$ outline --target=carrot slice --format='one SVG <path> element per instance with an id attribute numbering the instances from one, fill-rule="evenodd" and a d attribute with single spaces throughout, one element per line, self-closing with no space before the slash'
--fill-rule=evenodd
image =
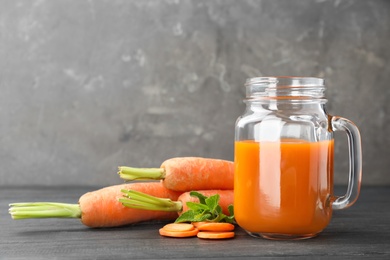
<path id="1" fill-rule="evenodd" d="M 162 228 L 167 231 L 177 232 L 190 231 L 194 229 L 195 229 L 194 225 L 186 223 L 169 223 L 171 224 L 167 224 Z"/>
<path id="2" fill-rule="evenodd" d="M 235 233 L 231 231 L 227 232 L 216 232 L 204 231 L 200 231 L 199 233 L 198 231 L 197 237 L 203 239 L 226 239 L 233 238 L 235 235 Z"/>
<path id="3" fill-rule="evenodd" d="M 202 221 L 198 222 L 192 222 L 192 225 L 195 227 L 199 227 L 199 226 L 207 223 L 211 223 L 206 221 L 205 221 Z"/>
<path id="4" fill-rule="evenodd" d="M 180 238 L 185 237 L 193 237 L 197 235 L 199 231 L 198 230 L 197 228 L 192 229 L 194 230 L 184 231 L 173 231 L 165 230 L 164 228 L 160 228 L 159 231 L 159 233 L 161 236 L 174 237 Z"/>
<path id="5" fill-rule="evenodd" d="M 234 230 L 234 225 L 229 223 L 208 222 L 207 222 L 202 222 L 204 223 L 198 223 L 197 229 L 198 227 L 199 231 L 211 231 L 215 232 L 220 231 L 218 232 L 230 231 Z"/>

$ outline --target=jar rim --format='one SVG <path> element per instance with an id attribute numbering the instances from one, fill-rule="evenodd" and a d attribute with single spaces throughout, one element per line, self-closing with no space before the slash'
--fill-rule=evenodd
<path id="1" fill-rule="evenodd" d="M 278 77 L 259 77 L 247 79 L 245 86 L 246 88 L 246 100 L 252 100 L 263 101 L 276 100 L 279 102 L 291 102 L 291 100 L 295 100 L 297 102 L 305 102 L 308 100 L 315 100 L 324 99 L 324 94 L 325 90 L 324 79 L 313 77 L 300 77 L 280 76 Z"/>
<path id="2" fill-rule="evenodd" d="M 248 78 L 246 81 L 245 86 L 256 85 L 271 85 L 281 87 L 311 87 L 315 86 L 320 87 L 324 87 L 324 79 L 322 78 L 316 77 L 312 77 L 290 76 L 272 76 L 270 77 L 258 77 Z"/>

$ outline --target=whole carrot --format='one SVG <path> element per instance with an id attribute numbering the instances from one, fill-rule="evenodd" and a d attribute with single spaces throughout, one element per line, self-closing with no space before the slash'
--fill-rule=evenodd
<path id="1" fill-rule="evenodd" d="M 165 187 L 169 189 L 184 192 L 194 190 L 233 190 L 234 182 L 234 163 L 230 161 L 209 158 L 195 157 L 178 157 L 166 160 L 161 164 L 160 168 L 136 168 L 123 166 L 119 168 L 119 174 L 121 178 L 126 180 L 149 179 L 162 180 Z"/>
<path id="2" fill-rule="evenodd" d="M 147 194 L 138 191 L 130 190 L 123 190 L 125 197 L 118 200 L 126 207 L 148 210 L 151 211 L 160 211 L 177 212 L 179 216 L 189 210 L 188 202 L 198 203 L 199 201 L 198 197 L 191 196 L 191 192 L 186 192 L 182 194 L 178 197 L 176 201 L 172 201 L 172 199 L 166 198 L 157 198 Z M 229 214 L 229 206 L 233 204 L 234 194 L 234 190 L 204 190 L 200 191 L 196 191 L 206 197 L 209 197 L 218 194 L 219 196 L 219 204 L 224 214 Z"/>
<path id="3" fill-rule="evenodd" d="M 17 203 L 10 204 L 9 212 L 14 219 L 43 218 L 80 218 L 82 223 L 87 226 L 92 228 L 107 227 L 116 227 L 145 221 L 160 220 L 171 220 L 177 218 L 177 213 L 158 211 L 152 212 L 125 207 L 117 200 L 123 196 L 121 190 L 126 189 L 130 189 L 161 198 L 169 198 L 174 200 L 178 198 L 181 193 L 166 189 L 160 182 L 145 182 L 143 183 L 137 183 L 116 185 L 107 187 L 91 192 L 89 192 L 81 196 L 78 204 L 72 204 L 49 202 L 39 202 Z"/>

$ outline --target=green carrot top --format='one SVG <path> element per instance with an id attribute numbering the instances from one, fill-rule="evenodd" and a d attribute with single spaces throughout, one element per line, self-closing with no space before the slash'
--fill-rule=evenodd
<path id="1" fill-rule="evenodd" d="M 137 168 L 125 166 L 120 166 L 122 167 L 118 167 L 118 173 L 121 179 L 132 181 L 130 180 L 160 180 L 165 178 L 165 170 L 162 168 Z"/>
<path id="2" fill-rule="evenodd" d="M 58 203 L 52 202 L 29 202 L 27 203 L 15 203 L 9 204 L 10 208 L 9 207 L 9 212 L 14 220 L 15 219 L 44 218 L 81 218 L 81 210 L 79 205 L 77 204 Z"/>

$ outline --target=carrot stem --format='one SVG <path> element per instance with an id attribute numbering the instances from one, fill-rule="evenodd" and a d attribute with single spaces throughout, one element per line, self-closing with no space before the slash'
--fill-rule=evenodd
<path id="1" fill-rule="evenodd" d="M 165 170 L 162 168 L 137 168 L 124 166 L 120 166 L 119 169 L 118 173 L 120 177 L 121 178 L 125 180 L 160 180 L 165 178 Z"/>
<path id="2" fill-rule="evenodd" d="M 58 203 L 52 202 L 27 202 L 25 203 L 17 203 L 9 204 L 10 208 L 9 207 L 9 212 L 13 219 L 19 219 L 42 218 L 81 218 L 81 210 L 79 205 L 77 204 Z"/>
<path id="3" fill-rule="evenodd" d="M 143 193 L 133 190 L 121 190 L 125 197 L 118 199 L 124 206 L 137 209 L 173 212 L 178 212 L 182 210 L 182 203 L 178 201 L 173 201 L 169 199 L 163 198 L 159 198 Z"/>

